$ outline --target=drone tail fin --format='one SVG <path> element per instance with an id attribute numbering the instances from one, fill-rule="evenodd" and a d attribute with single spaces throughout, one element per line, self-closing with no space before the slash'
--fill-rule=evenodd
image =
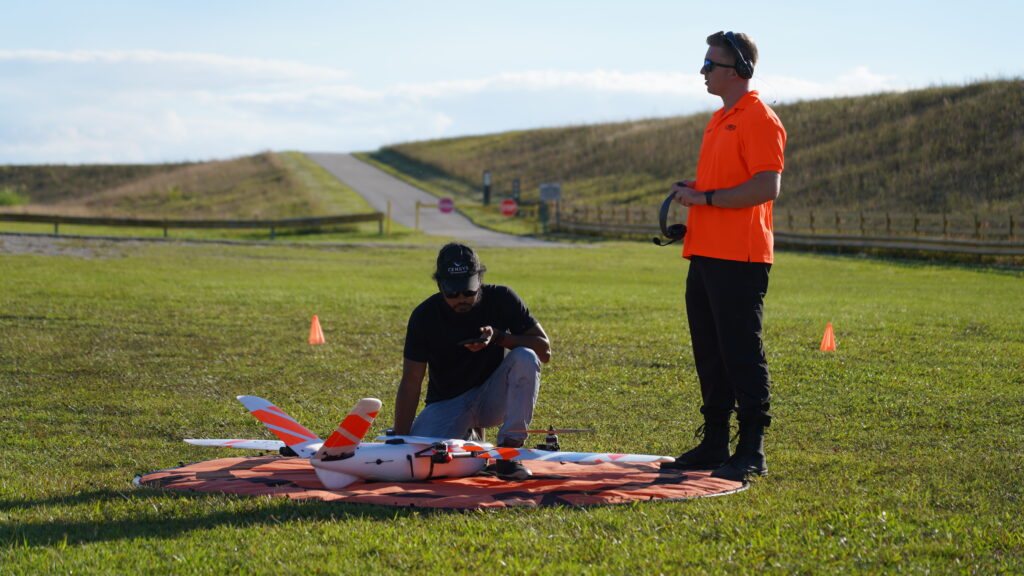
<path id="1" fill-rule="evenodd" d="M 368 432 L 382 405 L 381 400 L 374 398 L 362 398 L 328 438 L 317 452 L 314 457 L 318 459 L 338 459 L 354 453 L 359 444 Z"/>
<path id="2" fill-rule="evenodd" d="M 323 442 L 317 435 L 307 429 L 286 413 L 272 403 L 262 398 L 254 396 L 238 396 L 237 398 L 260 422 L 299 456 L 307 458 L 313 455 Z"/>

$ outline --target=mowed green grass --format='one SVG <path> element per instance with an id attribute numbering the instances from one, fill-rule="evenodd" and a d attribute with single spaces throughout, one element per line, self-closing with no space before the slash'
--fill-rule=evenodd
<path id="1" fill-rule="evenodd" d="M 269 437 L 233 396 L 254 393 L 275 401 L 311 429 L 326 434 L 359 397 L 377 396 L 386 402 L 373 433 L 390 426 L 407 313 L 434 289 L 429 276 L 437 248 L 137 245 L 112 243 L 93 257 L 0 254 L 0 573 L 73 573 L 221 574 L 226 573 L 457 574 L 852 573 L 1021 573 L 1024 569 L 1024 538 L 1021 527 L 1024 420 L 1024 277 L 1019 273 L 790 253 L 778 255 L 767 301 L 765 337 L 774 380 L 774 422 L 766 442 L 771 473 L 742 493 L 711 499 L 580 509 L 524 509 L 460 513 L 167 492 L 130 486 L 135 474 L 236 453 L 185 445 L 184 437 Z M 686 263 L 671 251 L 642 244 L 613 243 L 553 249 L 481 249 L 489 281 L 514 286 L 553 339 L 554 359 L 545 369 L 535 424 L 596 428 L 595 434 L 563 438 L 565 449 L 639 451 L 674 455 L 691 446 L 699 401 L 682 299 Z M 313 348 L 306 343 L 311 316 L 318 313 L 328 343 Z M 821 353 L 818 347 L 826 322 L 835 326 L 838 351 Z"/>

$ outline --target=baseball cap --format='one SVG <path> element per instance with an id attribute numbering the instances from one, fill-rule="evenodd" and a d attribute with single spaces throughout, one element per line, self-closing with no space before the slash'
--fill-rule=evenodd
<path id="1" fill-rule="evenodd" d="M 479 258 L 470 247 L 460 243 L 449 243 L 440 250 L 437 259 L 437 268 L 434 276 L 443 292 L 449 292 L 480 289 L 481 281 L 480 275 L 487 269 L 481 264 Z"/>

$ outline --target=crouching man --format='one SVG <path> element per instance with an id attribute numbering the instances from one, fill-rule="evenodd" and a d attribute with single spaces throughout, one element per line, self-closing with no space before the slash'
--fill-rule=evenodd
<path id="1" fill-rule="evenodd" d="M 451 242 L 439 251 L 434 278 L 439 290 L 416 307 L 409 318 L 404 347 L 404 364 L 395 404 L 395 434 L 469 439 L 476 429 L 500 426 L 496 440 L 497 446 L 519 448 L 525 443 L 526 434 L 518 431 L 529 429 L 539 391 L 541 364 L 550 361 L 551 351 L 547 335 L 517 294 L 506 286 L 483 284 L 484 267 L 471 247 Z M 499 477 L 508 480 L 524 480 L 531 473 L 521 462 L 498 460 L 491 470 Z M 416 417 L 424 377 L 429 374 L 425 407 Z"/>

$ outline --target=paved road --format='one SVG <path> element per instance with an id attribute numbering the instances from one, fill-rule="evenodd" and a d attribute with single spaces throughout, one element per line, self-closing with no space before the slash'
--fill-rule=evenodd
<path id="1" fill-rule="evenodd" d="M 362 196 L 378 211 L 386 212 L 388 200 L 392 205 L 392 219 L 409 228 L 415 228 L 415 202 L 437 204 L 437 198 L 347 154 L 333 153 L 306 153 L 308 157 L 323 167 L 330 173 Z M 420 216 L 420 228 L 425 234 L 454 237 L 475 246 L 492 247 L 520 247 L 565 246 L 562 244 L 496 232 L 476 226 L 459 213 L 442 214 L 436 208 L 422 208 Z"/>

